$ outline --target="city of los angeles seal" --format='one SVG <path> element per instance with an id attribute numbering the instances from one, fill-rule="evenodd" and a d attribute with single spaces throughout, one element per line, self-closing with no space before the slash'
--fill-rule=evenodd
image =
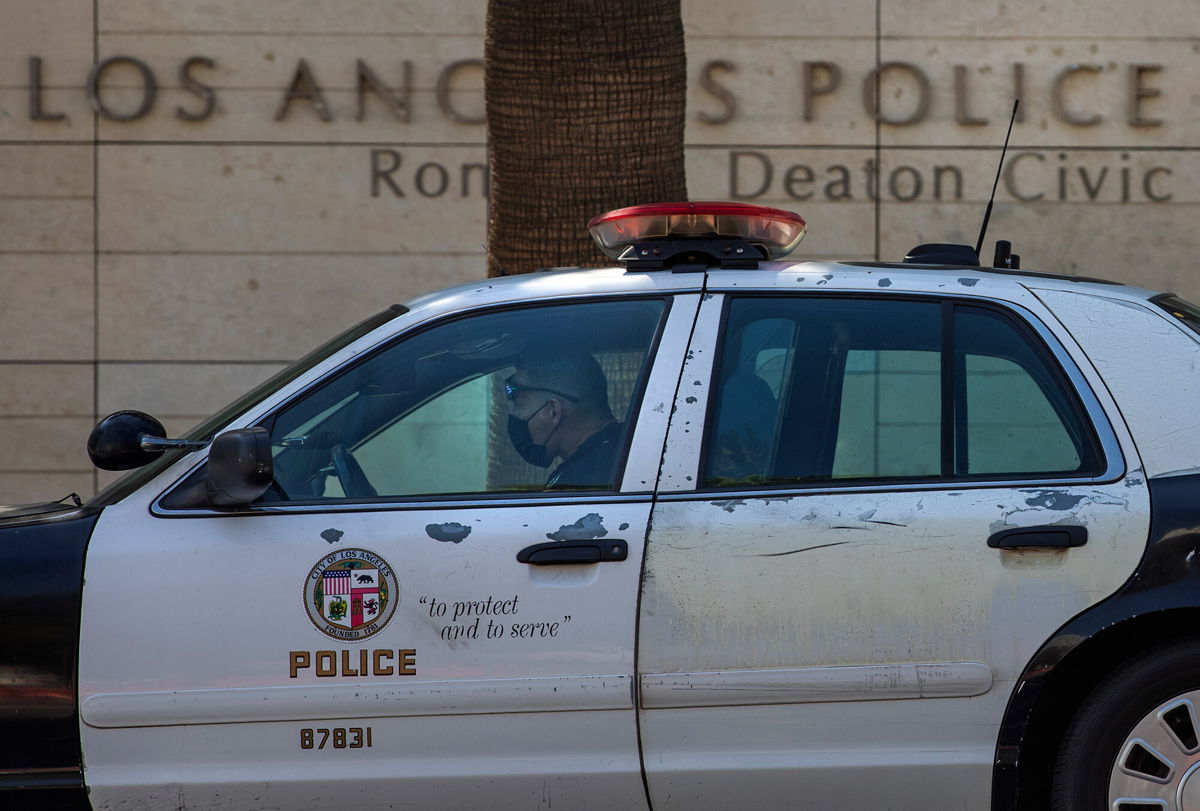
<path id="1" fill-rule="evenodd" d="M 384 628 L 393 616 L 399 600 L 398 583 L 392 567 L 379 554 L 360 548 L 346 548 L 323 556 L 311 569 L 304 583 L 304 601 L 309 619 L 315 627 L 327 636 L 340 641 L 355 642 L 370 638 Z"/>

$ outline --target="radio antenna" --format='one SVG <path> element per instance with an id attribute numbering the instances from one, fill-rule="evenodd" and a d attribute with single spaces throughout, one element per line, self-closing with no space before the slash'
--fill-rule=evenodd
<path id="1" fill-rule="evenodd" d="M 1004 163 L 1004 159 L 1019 105 L 1019 98 L 1015 98 L 1010 120 L 990 198 L 987 205 L 976 247 L 976 256 L 980 255 L 993 207 L 994 200 Z"/>

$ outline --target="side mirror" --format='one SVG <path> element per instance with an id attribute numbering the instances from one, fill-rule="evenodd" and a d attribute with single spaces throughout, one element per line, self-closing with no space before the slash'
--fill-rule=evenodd
<path id="1" fill-rule="evenodd" d="M 262 426 L 229 430 L 213 439 L 208 453 L 206 488 L 210 505 L 221 507 L 235 507 L 249 504 L 261 496 L 273 482 L 273 463 L 269 432 Z"/>
<path id="2" fill-rule="evenodd" d="M 118 411 L 100 420 L 93 429 L 87 441 L 87 452 L 93 464 L 100 469 L 116 471 L 127 470 L 143 466 L 159 456 L 160 450 L 145 450 L 141 443 L 142 438 L 165 439 L 166 432 L 162 424 L 152 416 L 139 411 Z"/>

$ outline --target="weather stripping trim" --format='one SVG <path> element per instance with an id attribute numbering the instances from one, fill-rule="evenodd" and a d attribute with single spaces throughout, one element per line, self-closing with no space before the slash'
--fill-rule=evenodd
<path id="1" fill-rule="evenodd" d="M 724 671 L 643 675 L 640 680 L 642 709 L 652 709 L 880 700 L 968 697 L 987 693 L 993 685 L 993 673 L 987 665 L 979 662 L 949 662 L 883 665 Z"/>
<path id="2" fill-rule="evenodd" d="M 82 701 L 82 721 L 92 727 L 111 728 L 363 718 L 626 709 L 632 708 L 631 676 L 625 675 L 566 677 L 336 685 L 323 685 L 95 694 Z"/>
<path id="3" fill-rule="evenodd" d="M 627 493 L 592 493 L 573 491 L 546 491 L 520 496 L 506 497 L 489 494 L 467 499 L 458 498 L 410 500 L 396 500 L 308 502 L 300 504 L 279 503 L 268 506 L 252 506 L 241 509 L 218 510 L 210 508 L 174 509 L 161 506 L 162 496 L 151 505 L 151 514 L 160 518 L 246 517 L 293 514 L 322 514 L 362 512 L 467 509 L 556 505 L 648 502 L 652 496 L 649 492 Z"/>

